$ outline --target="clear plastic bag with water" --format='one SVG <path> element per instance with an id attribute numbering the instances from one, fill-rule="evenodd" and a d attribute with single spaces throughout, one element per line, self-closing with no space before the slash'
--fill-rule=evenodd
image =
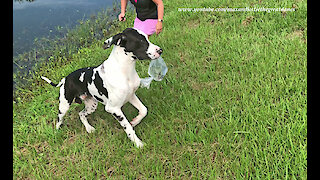
<path id="1" fill-rule="evenodd" d="M 152 81 L 153 80 L 158 81 L 162 81 L 164 77 L 168 70 L 167 66 L 162 57 L 157 58 L 159 59 L 151 60 L 151 61 L 149 65 L 148 74 L 151 76 L 141 79 L 140 86 L 142 87 L 146 87 L 148 90 Z"/>

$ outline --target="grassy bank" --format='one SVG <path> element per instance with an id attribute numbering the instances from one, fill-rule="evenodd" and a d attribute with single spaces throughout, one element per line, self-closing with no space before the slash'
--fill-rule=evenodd
<path id="1" fill-rule="evenodd" d="M 150 89 L 138 89 L 137 94 L 149 111 L 147 117 L 135 128 L 136 134 L 147 144 L 142 150 L 136 149 L 128 139 L 120 126 L 111 115 L 104 111 L 104 107 L 100 104 L 96 112 L 88 117 L 89 122 L 97 129 L 93 134 L 88 134 L 79 119 L 78 113 L 85 105 L 74 104 L 67 113 L 64 126 L 58 131 L 53 128 L 58 112 L 58 88 L 54 88 L 39 79 L 35 79 L 31 87 L 21 90 L 19 98 L 13 103 L 13 171 L 14 179 L 26 178 L 35 179 L 104 179 L 108 177 L 116 179 L 146 179 L 150 178 L 161 179 L 167 178 L 180 179 L 258 179 L 307 179 L 307 28 L 306 1 L 260 1 L 215 1 L 207 0 L 199 2 L 188 0 L 165 1 L 165 14 L 164 31 L 158 36 L 153 36 L 149 39 L 164 50 L 163 57 L 169 69 L 164 81 L 152 83 Z M 97 40 L 73 53 L 68 59 L 53 59 L 53 63 L 45 64 L 35 75 L 44 75 L 56 82 L 78 68 L 100 65 L 107 57 L 112 49 L 102 50 L 103 40 Z M 289 8 L 293 6 L 298 9 L 292 12 L 179 12 L 177 8 L 226 7 L 282 7 Z M 126 23 L 116 23 L 110 31 L 113 35 L 133 25 L 134 14 L 128 14 Z M 141 77 L 146 77 L 149 61 L 137 62 L 136 70 Z M 138 111 L 128 104 L 122 108 L 128 119 L 134 118 Z"/>

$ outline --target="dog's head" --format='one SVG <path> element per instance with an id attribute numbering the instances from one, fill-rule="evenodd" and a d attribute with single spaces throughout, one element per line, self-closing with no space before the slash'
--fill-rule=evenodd
<path id="1" fill-rule="evenodd" d="M 127 28 L 121 33 L 117 34 L 110 38 L 105 41 L 104 44 L 103 48 L 105 49 L 109 48 L 113 43 L 116 47 L 117 46 L 123 47 L 125 52 L 129 52 L 133 53 L 134 57 L 140 59 L 138 60 L 150 59 L 154 59 L 159 58 L 162 52 L 162 50 L 160 47 L 153 44 L 149 41 L 146 34 L 139 30 L 132 28 Z"/>

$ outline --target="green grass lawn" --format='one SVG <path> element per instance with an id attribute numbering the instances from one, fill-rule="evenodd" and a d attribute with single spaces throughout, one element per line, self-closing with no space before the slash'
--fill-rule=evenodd
<path id="1" fill-rule="evenodd" d="M 97 130 L 91 134 L 87 133 L 78 116 L 84 105 L 73 104 L 65 117 L 65 123 L 59 131 L 53 128 L 57 118 L 59 88 L 52 87 L 39 78 L 34 80 L 33 86 L 27 89 L 20 89 L 20 95 L 13 105 L 13 179 L 163 179 L 167 178 L 178 179 L 307 179 L 307 173 L 307 2 L 302 0 L 284 1 L 238 1 L 220 0 L 216 1 L 171 0 L 164 2 L 165 6 L 164 29 L 160 36 L 151 36 L 150 41 L 164 49 L 162 57 L 170 69 L 162 82 L 152 82 L 150 89 L 138 89 L 137 94 L 148 110 L 148 114 L 135 129 L 136 133 L 146 144 L 143 149 L 137 149 L 127 137 L 121 126 L 111 115 L 104 111 L 104 107 L 100 103 L 96 112 L 88 116 L 89 121 Z M 80 49 L 69 58 L 44 65 L 34 76 L 44 75 L 55 82 L 79 68 L 99 65 L 106 59 L 111 51 L 102 49 L 103 41 L 96 41 L 86 47 Z M 297 7 L 295 12 L 179 12 L 177 8 L 226 7 L 265 7 L 274 8 L 281 7 L 288 8 Z M 128 14 L 126 23 L 117 23 L 110 34 L 117 34 L 127 27 L 133 27 L 134 14 Z M 141 78 L 146 77 L 149 61 L 139 61 L 136 66 L 137 71 Z M 133 106 L 127 104 L 122 109 L 128 119 L 134 118 L 138 112 Z"/>

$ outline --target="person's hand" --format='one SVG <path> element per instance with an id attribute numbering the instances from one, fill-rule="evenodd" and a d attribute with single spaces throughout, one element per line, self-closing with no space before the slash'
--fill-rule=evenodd
<path id="1" fill-rule="evenodd" d="M 161 31 L 162 33 L 162 22 L 158 21 L 156 25 L 156 32 L 157 36 Z"/>
<path id="2" fill-rule="evenodd" d="M 120 13 L 118 17 L 119 21 L 125 21 L 126 20 L 125 15 L 125 13 Z"/>

